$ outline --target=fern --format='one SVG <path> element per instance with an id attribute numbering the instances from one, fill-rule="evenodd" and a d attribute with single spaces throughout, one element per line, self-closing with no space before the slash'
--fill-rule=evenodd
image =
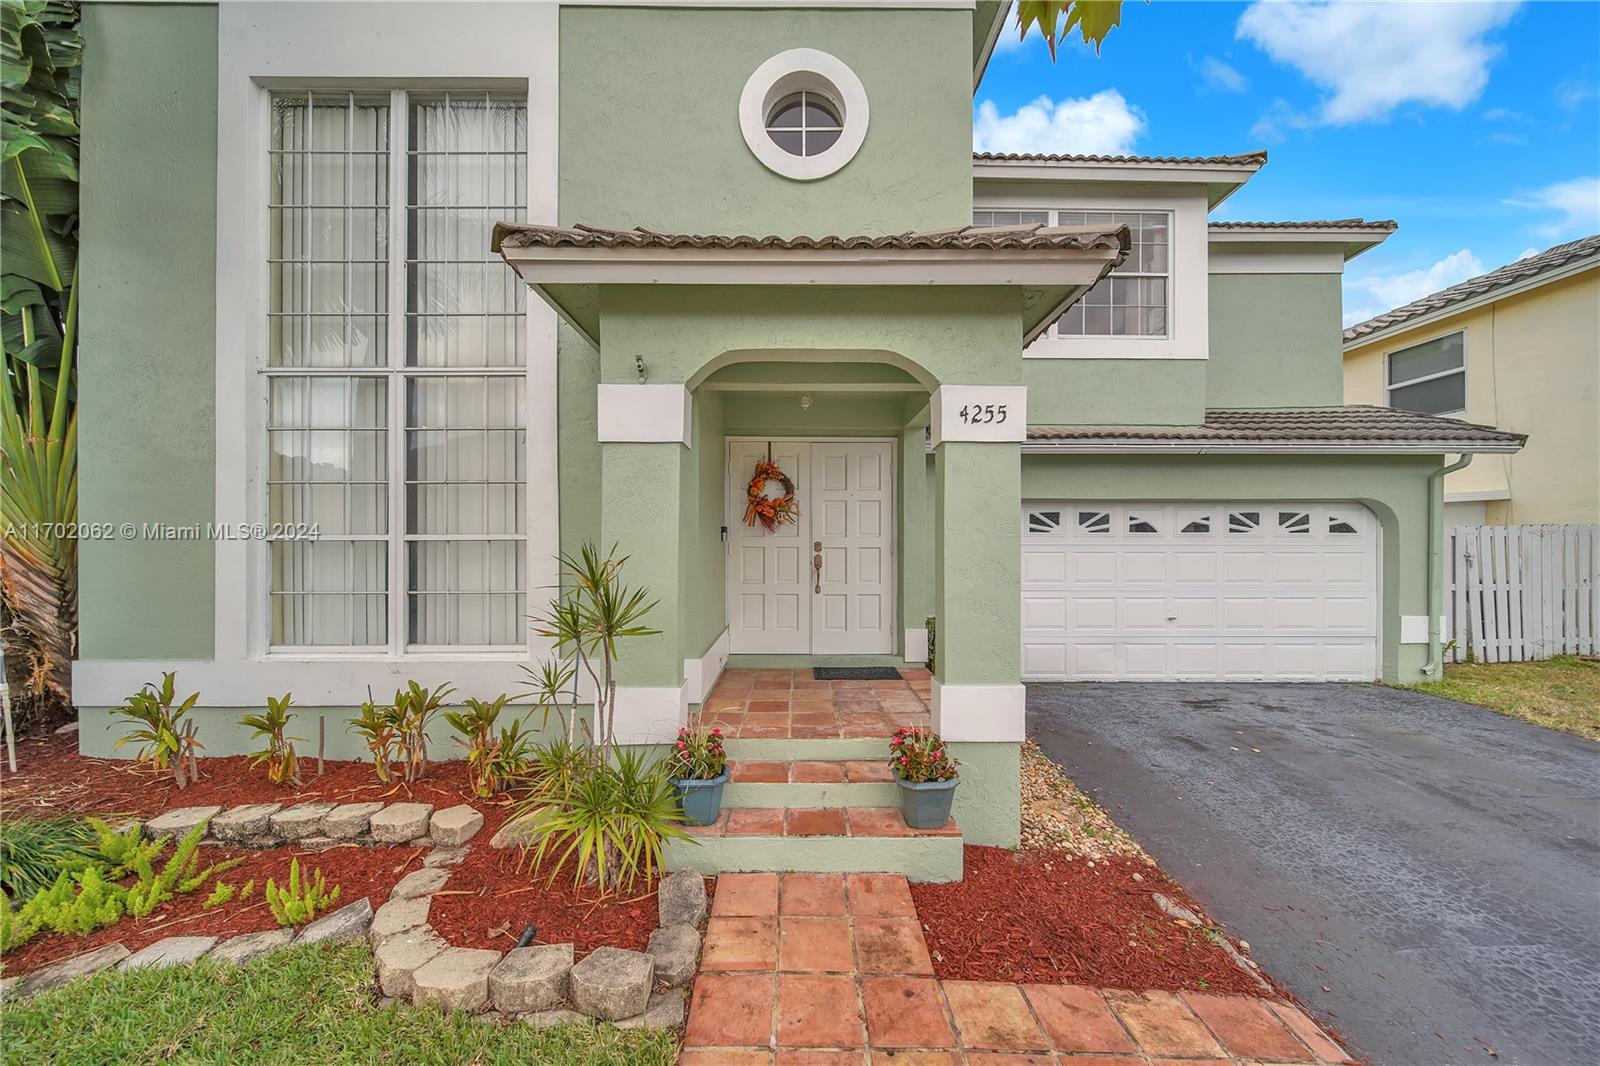
<path id="1" fill-rule="evenodd" d="M 247 901 L 253 896 L 256 884 L 253 878 L 246 881 L 238 895 L 238 901 L 242 903 Z"/>
<path id="2" fill-rule="evenodd" d="M 319 913 L 327 910 L 338 900 L 341 889 L 336 885 L 328 890 L 323 872 L 319 869 L 313 871 L 308 880 L 302 881 L 298 858 L 292 860 L 289 881 L 281 890 L 273 879 L 269 879 L 266 886 L 266 898 L 271 912 L 278 923 L 285 926 L 301 925 L 309 921 Z"/>
<path id="3" fill-rule="evenodd" d="M 132 872 L 138 857 L 142 856 L 147 866 L 165 847 L 165 841 L 144 839 L 140 826 L 136 823 L 123 830 L 117 830 L 101 819 L 90 817 L 85 820 L 96 835 L 95 852 L 109 868 L 106 872 L 106 880 L 117 882 Z"/>

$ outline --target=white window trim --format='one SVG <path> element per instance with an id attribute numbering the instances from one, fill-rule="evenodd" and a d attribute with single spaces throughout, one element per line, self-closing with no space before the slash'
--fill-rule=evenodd
<path id="1" fill-rule="evenodd" d="M 1051 332 L 1040 336 L 1023 351 L 1026 359 L 1205 359 L 1209 357 L 1209 301 L 1207 205 L 1204 193 L 1150 193 L 1142 195 L 1117 195 L 1092 186 L 1081 189 L 1051 190 L 1047 195 L 988 194 L 981 192 L 975 197 L 974 210 L 1062 210 L 1167 212 L 1170 216 L 1168 266 L 1168 331 L 1165 337 L 1089 336 L 1064 338 Z"/>
<path id="2" fill-rule="evenodd" d="M 371 5 L 352 2 L 312 5 L 227 4 L 219 12 L 217 255 L 216 521 L 231 524 L 259 521 L 266 513 L 265 392 L 267 279 L 267 153 L 271 89 L 511 89 L 526 92 L 528 102 L 528 219 L 556 221 L 559 9 L 556 5 L 397 5 L 385 10 L 390 29 L 375 50 L 370 36 Z M 214 659 L 219 665 L 338 661 L 351 665 L 337 687 L 347 702 L 359 703 L 369 682 L 380 693 L 393 678 L 395 663 L 420 675 L 461 662 L 522 662 L 547 650 L 547 642 L 530 634 L 525 648 L 268 650 L 267 559 L 263 541 L 222 541 L 216 545 Z M 527 475 L 527 598 L 530 610 L 556 584 L 559 531 L 556 450 L 556 317 L 538 301 L 528 300 L 526 317 Z M 458 75 L 466 69 L 482 76 L 466 80 Z M 390 596 L 403 601 L 405 589 L 391 589 Z"/>
<path id="3" fill-rule="evenodd" d="M 1393 390 L 1456 375 L 1462 376 L 1463 407 L 1451 410 L 1431 413 L 1441 417 L 1465 415 L 1468 409 L 1468 365 L 1469 332 L 1464 326 L 1438 333 L 1420 340 L 1410 340 L 1402 346 L 1385 350 L 1383 356 L 1383 372 L 1384 406 L 1395 407 L 1391 397 Z M 1459 368 L 1446 370 L 1408 380 L 1398 385 L 1392 384 L 1390 380 L 1391 363 L 1393 355 L 1451 336 L 1458 333 L 1462 335 L 1462 362 Z"/>
<path id="4" fill-rule="evenodd" d="M 856 156 L 866 137 L 870 112 L 867 94 L 859 78 L 847 65 L 834 56 L 813 48 L 793 48 L 774 55 L 757 67 L 744 85 L 737 108 L 741 133 L 752 154 L 769 170 L 798 182 L 822 179 L 842 169 Z M 836 143 L 817 155 L 797 156 L 779 147 L 766 132 L 770 110 L 780 100 L 799 91 L 815 92 L 833 101 L 841 114 L 842 131 Z"/>

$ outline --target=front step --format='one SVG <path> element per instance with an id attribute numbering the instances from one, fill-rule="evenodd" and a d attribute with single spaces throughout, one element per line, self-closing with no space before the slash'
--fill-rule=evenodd
<path id="1" fill-rule="evenodd" d="M 707 875 L 728 872 L 789 871 L 828 873 L 861 872 L 901 873 L 913 881 L 960 881 L 963 869 L 962 832 L 953 820 L 939 830 L 913 830 L 906 825 L 898 807 L 792 807 L 770 808 L 725 808 L 715 824 L 687 829 L 693 840 L 667 842 L 665 857 L 667 869 L 690 868 Z"/>
<path id="2" fill-rule="evenodd" d="M 895 806 L 899 802 L 898 791 L 886 762 L 879 760 L 745 760 L 735 760 L 730 767 L 730 782 L 724 787 L 723 806 L 733 808 L 878 808 Z"/>

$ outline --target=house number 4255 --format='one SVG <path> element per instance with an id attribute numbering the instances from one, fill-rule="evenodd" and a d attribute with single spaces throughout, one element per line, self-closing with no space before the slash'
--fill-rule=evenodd
<path id="1" fill-rule="evenodd" d="M 981 405 L 977 404 L 964 405 L 957 414 L 962 423 L 972 425 L 1005 423 L 1007 416 L 1007 405 L 1002 403 Z"/>

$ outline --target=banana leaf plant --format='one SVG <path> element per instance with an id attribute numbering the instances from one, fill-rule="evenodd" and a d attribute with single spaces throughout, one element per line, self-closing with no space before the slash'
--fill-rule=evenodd
<path id="1" fill-rule="evenodd" d="M 77 418 L 73 375 L 77 344 L 78 284 L 78 109 L 81 41 L 77 5 L 39 0 L 8 0 L 0 6 L 0 299 L 0 335 L 3 339 L 5 388 L 0 389 L 0 602 L 8 630 L 6 647 L 21 658 L 24 668 L 10 673 L 31 696 L 51 694 L 70 702 L 70 668 L 76 641 Z"/>

